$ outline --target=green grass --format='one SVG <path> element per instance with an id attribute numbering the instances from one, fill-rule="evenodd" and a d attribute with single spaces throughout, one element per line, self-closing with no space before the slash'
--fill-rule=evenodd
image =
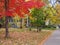
<path id="1" fill-rule="evenodd" d="M 42 29 L 49 30 L 56 30 L 56 28 L 44 28 Z"/>

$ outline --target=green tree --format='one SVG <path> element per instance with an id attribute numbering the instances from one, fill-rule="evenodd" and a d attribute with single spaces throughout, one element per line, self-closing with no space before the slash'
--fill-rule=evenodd
<path id="1" fill-rule="evenodd" d="M 34 8 L 31 10 L 32 17 L 35 19 L 30 21 L 32 22 L 30 23 L 34 24 L 32 25 L 37 27 L 37 32 L 40 31 L 41 31 L 41 29 L 44 24 L 45 23 L 44 18 L 45 17 L 43 12 L 43 8 L 38 9 Z"/>

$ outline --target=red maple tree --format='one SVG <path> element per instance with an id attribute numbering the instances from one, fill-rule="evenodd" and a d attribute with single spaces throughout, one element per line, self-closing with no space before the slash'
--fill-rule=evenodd
<path id="1" fill-rule="evenodd" d="M 36 1 L 32 0 L 27 1 L 23 0 L 0 0 L 0 18 L 4 16 L 7 18 L 8 16 L 12 17 L 16 15 L 13 15 L 13 13 L 17 13 L 19 17 L 20 15 L 21 18 L 24 17 L 24 15 L 29 13 L 29 9 L 34 8 L 39 8 L 45 5 L 44 3 L 39 0 L 34 0 Z M 8 32 L 8 28 L 7 25 L 8 19 L 6 19 L 6 25 L 5 23 L 6 27 L 6 32 Z M 8 37 L 7 34 L 9 33 L 6 33 L 6 37 Z"/>

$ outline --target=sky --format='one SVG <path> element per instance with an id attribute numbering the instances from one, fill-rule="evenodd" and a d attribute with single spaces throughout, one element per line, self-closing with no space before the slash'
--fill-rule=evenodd
<path id="1" fill-rule="evenodd" d="M 56 0 L 49 0 L 51 5 L 55 5 Z"/>

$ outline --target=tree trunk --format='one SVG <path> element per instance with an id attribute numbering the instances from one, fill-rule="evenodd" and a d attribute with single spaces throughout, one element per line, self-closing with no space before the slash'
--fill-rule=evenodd
<path id="1" fill-rule="evenodd" d="M 0 29 L 2 27 L 1 23 L 0 25 Z"/>
<path id="2" fill-rule="evenodd" d="M 5 28 L 6 32 L 5 33 L 5 37 L 8 38 L 8 32 L 9 34 L 8 29 L 8 17 L 6 16 L 5 22 L 6 20 L 5 24 Z"/>
<path id="3" fill-rule="evenodd" d="M 40 32 L 41 31 L 41 27 L 38 27 L 37 25 L 37 32 Z"/>
<path id="4" fill-rule="evenodd" d="M 27 15 L 27 21 L 26 26 L 28 29 L 29 25 L 29 17 Z"/>
<path id="5" fill-rule="evenodd" d="M 31 28 L 31 22 L 29 25 L 29 31 L 33 30 Z"/>
<path id="6" fill-rule="evenodd" d="M 38 29 L 38 25 L 37 28 L 37 32 L 39 32 Z"/>
<path id="7" fill-rule="evenodd" d="M 37 33 L 38 31 L 39 33 L 38 25 L 37 23 Z M 38 16 L 37 18 L 37 22 L 38 22 Z"/>
<path id="8" fill-rule="evenodd" d="M 31 21 L 29 17 L 28 18 L 28 25 L 29 31 L 33 30 L 31 28 Z"/>
<path id="9" fill-rule="evenodd" d="M 42 27 L 39 27 L 39 31 L 41 31 Z"/>
<path id="10" fill-rule="evenodd" d="M 5 17 L 6 15 L 5 20 L 6 21 L 5 24 L 6 34 L 5 35 L 6 39 L 8 36 L 8 17 L 6 13 L 9 8 L 8 9 L 9 1 L 10 0 L 4 0 L 5 2 L 4 1 L 5 5 Z"/>
<path id="11" fill-rule="evenodd" d="M 21 30 L 23 27 L 22 28 L 22 23 L 23 19 L 21 17 L 20 26 Z"/>

